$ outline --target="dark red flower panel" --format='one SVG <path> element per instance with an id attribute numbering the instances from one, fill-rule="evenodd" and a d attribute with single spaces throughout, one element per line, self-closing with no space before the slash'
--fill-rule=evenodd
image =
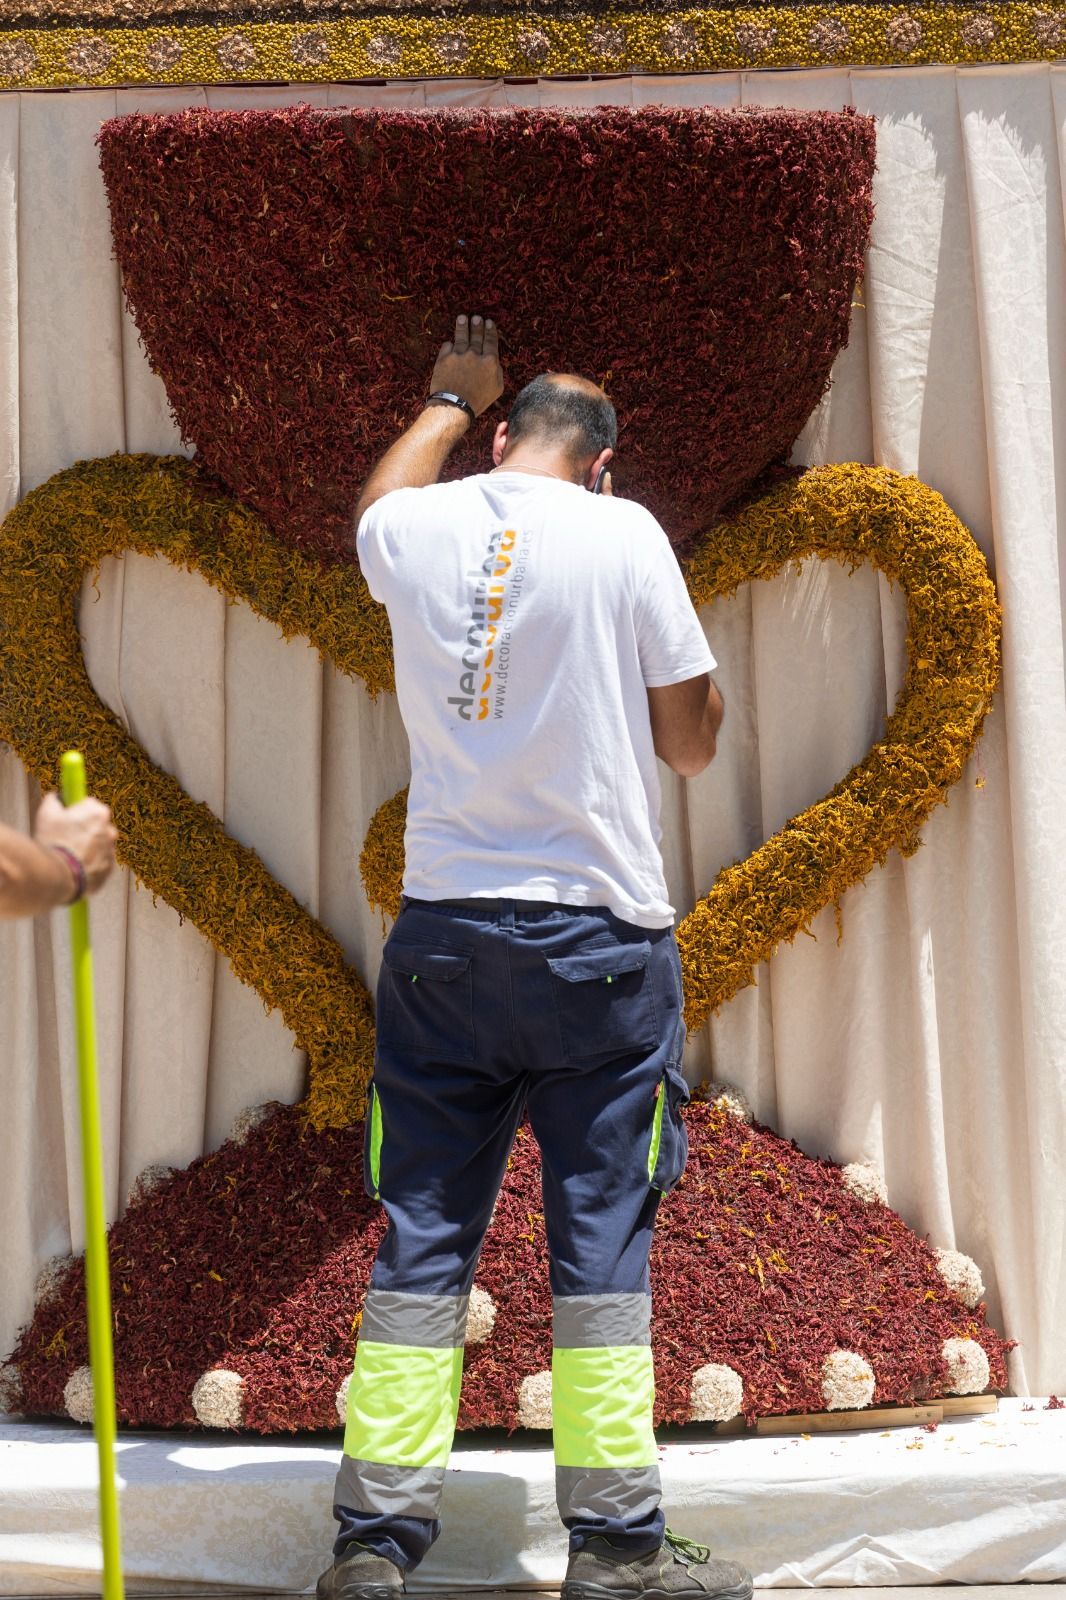
<path id="1" fill-rule="evenodd" d="M 876 1403 L 914 1400 L 944 1390 L 943 1341 L 971 1337 L 986 1350 L 993 1387 L 1004 1387 L 1007 1344 L 987 1321 L 983 1305 L 971 1311 L 946 1287 L 931 1249 L 888 1207 L 850 1194 L 837 1167 L 811 1158 L 763 1126 L 750 1127 L 711 1104 L 693 1104 L 687 1114 L 691 1153 L 686 1175 L 660 1209 L 651 1256 L 658 1422 L 686 1421 L 693 1375 L 705 1363 L 725 1363 L 741 1375 L 748 1416 L 822 1409 L 821 1364 L 837 1348 L 862 1353 L 876 1373 Z M 202 1373 L 219 1366 L 243 1377 L 242 1424 L 262 1433 L 337 1427 L 336 1394 L 350 1371 L 361 1305 L 386 1218 L 361 1185 L 361 1127 L 313 1134 L 298 1107 L 283 1107 L 240 1142 L 228 1142 L 132 1205 L 109 1230 L 118 1412 L 125 1426 L 196 1426 L 191 1392 Z M 467 1349 L 459 1427 L 516 1427 L 521 1380 L 551 1366 L 551 1306 L 539 1150 L 526 1126 L 517 1137 L 475 1279 L 497 1305 L 496 1324 L 486 1341 Z M 83 1264 L 79 1258 L 41 1299 L 13 1354 L 27 1414 L 63 1414 L 66 1381 L 88 1361 Z"/>
<path id="2" fill-rule="evenodd" d="M 271 112 L 207 112 L 118 118 L 105 124 L 99 141 L 115 242 L 129 300 L 152 365 L 163 377 L 178 424 L 207 467 L 286 539 L 327 556 L 350 547 L 350 511 L 370 464 L 419 409 L 434 353 L 460 309 L 492 315 L 502 327 L 508 398 L 540 370 L 574 370 L 603 382 L 617 404 L 621 431 L 615 488 L 646 503 L 682 548 L 786 455 L 825 388 L 833 359 L 847 339 L 850 306 L 870 223 L 874 141 L 873 121 L 850 114 L 662 109 L 421 113 L 320 112 L 303 107 Z M 464 473 L 486 465 L 495 407 L 473 432 L 449 470 Z"/>

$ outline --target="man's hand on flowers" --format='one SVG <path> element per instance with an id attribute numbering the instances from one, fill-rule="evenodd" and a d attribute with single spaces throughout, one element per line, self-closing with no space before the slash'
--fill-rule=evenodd
<path id="1" fill-rule="evenodd" d="M 504 386 L 503 374 L 498 355 L 498 329 L 491 319 L 461 314 L 457 317 L 453 337 L 441 346 L 433 369 L 430 385 L 430 393 L 442 391 L 456 394 L 468 404 L 477 416 L 482 415 L 502 394 Z"/>

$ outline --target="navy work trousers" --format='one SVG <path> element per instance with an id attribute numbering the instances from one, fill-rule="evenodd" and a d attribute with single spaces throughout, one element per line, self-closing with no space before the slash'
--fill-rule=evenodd
<path id="1" fill-rule="evenodd" d="M 439 1532 L 438 1508 L 444 1457 L 414 1456 L 397 1445 L 396 1415 L 439 1366 L 454 1357 L 452 1388 L 457 1383 L 468 1293 L 517 1127 L 527 1113 L 542 1151 L 544 1213 L 554 1311 L 553 1377 L 558 1500 L 573 1551 L 595 1533 L 636 1554 L 658 1548 L 664 1527 L 651 1423 L 649 1248 L 659 1198 L 679 1180 L 688 1150 L 680 1108 L 689 1095 L 680 1068 L 684 1036 L 680 964 L 672 928 L 651 930 L 620 920 L 605 908 L 510 900 L 406 901 L 384 949 L 377 994 L 377 1054 L 366 1145 L 367 1184 L 384 1202 L 389 1224 L 372 1273 L 349 1402 L 349 1429 L 335 1496 L 339 1554 L 352 1541 L 371 1547 L 408 1570 L 420 1561 Z M 612 1380 L 633 1360 L 646 1363 L 647 1393 L 639 1400 L 613 1390 L 642 1387 Z M 567 1416 L 569 1456 L 560 1447 L 560 1383 Z M 451 1443 L 446 1403 L 433 1425 Z M 399 1425 L 413 1437 L 422 1427 L 417 1416 Z M 626 1427 L 642 1442 L 627 1456 Z M 404 1367 L 389 1368 L 390 1348 Z M 603 1358 L 608 1378 L 592 1369 Z"/>

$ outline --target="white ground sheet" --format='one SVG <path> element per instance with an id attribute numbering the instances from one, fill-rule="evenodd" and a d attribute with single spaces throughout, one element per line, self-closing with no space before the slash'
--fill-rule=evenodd
<path id="1" fill-rule="evenodd" d="M 692 1043 L 691 1071 L 740 1082 L 763 1118 L 813 1152 L 882 1166 L 891 1202 L 922 1234 L 975 1256 L 986 1275 L 992 1314 L 1020 1344 L 1011 1365 L 1017 1391 L 1066 1389 L 1066 1274 L 1063 1270 L 1066 995 L 1066 712 L 1063 689 L 1063 577 L 1058 499 L 1066 482 L 1066 256 L 1061 195 L 1066 145 L 1066 68 L 1028 67 L 732 75 L 510 86 L 500 83 L 0 95 L 0 510 L 78 457 L 178 447 L 163 395 L 123 314 L 93 140 L 102 119 L 117 112 L 211 106 L 632 103 L 857 107 L 878 117 L 877 217 L 850 345 L 836 365 L 835 384 L 798 446 L 798 460 L 878 460 L 943 490 L 992 560 L 1005 610 L 1005 681 L 977 756 L 911 861 L 895 857 L 842 901 L 843 943 L 828 910 Z M 406 751 L 395 707 L 322 667 L 312 652 L 159 560 L 108 562 L 96 593 L 87 585 L 81 625 L 96 686 L 148 748 L 335 931 L 362 976 L 374 981 L 381 925 L 365 905 L 354 865 L 372 810 L 405 781 Z M 680 913 L 734 860 L 834 783 L 876 735 L 903 675 L 904 631 L 901 602 L 874 573 L 815 564 L 712 605 L 705 613 L 728 709 L 719 758 L 700 779 L 666 786 L 667 870 Z M 182 1165 L 220 1142 L 243 1105 L 301 1095 L 305 1068 L 286 1031 L 190 927 L 120 874 L 94 907 L 107 1183 L 112 1214 L 139 1170 L 155 1161 Z M 65 931 L 60 921 L 0 927 L 0 1351 L 31 1310 L 33 1277 L 44 1258 L 82 1242 Z M 35 795 L 13 755 L 0 752 L 0 817 L 28 826 Z"/>
<path id="2" fill-rule="evenodd" d="M 660 1450 L 670 1526 L 746 1563 L 760 1586 L 788 1587 L 1016 1583 L 1066 1579 L 1066 1411 L 1026 1410 L 1017 1399 L 1005 1403 L 996 1417 L 946 1422 L 932 1435 L 918 1428 L 785 1439 L 710 1437 L 706 1431 Z M 332 1538 L 331 1495 L 340 1441 L 234 1441 L 175 1435 L 129 1434 L 120 1442 L 121 1508 L 126 1585 L 213 1583 L 268 1589 L 306 1590 L 327 1563 Z M 565 1537 L 556 1513 L 550 1450 L 521 1448 L 464 1450 L 454 1453 L 445 1491 L 445 1531 L 410 1586 L 419 1591 L 558 1585 L 565 1567 Z M 90 1434 L 75 1426 L 0 1425 L 0 1593 L 27 1595 L 90 1590 L 98 1572 L 95 1447 Z"/>

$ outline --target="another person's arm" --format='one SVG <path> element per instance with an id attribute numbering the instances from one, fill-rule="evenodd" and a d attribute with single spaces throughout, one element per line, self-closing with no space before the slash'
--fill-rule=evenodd
<path id="1" fill-rule="evenodd" d="M 0 823 L 0 918 L 39 915 L 76 900 L 84 886 L 85 892 L 93 893 L 107 879 L 114 865 L 116 835 L 109 808 L 91 797 L 66 809 L 55 794 L 48 794 L 38 808 L 33 839 Z"/>
<path id="2" fill-rule="evenodd" d="M 725 712 L 722 698 L 708 673 L 668 686 L 647 689 L 653 740 L 656 755 L 677 773 L 686 777 L 694 777 L 706 768 L 716 753 L 716 740 Z"/>
<path id="3" fill-rule="evenodd" d="M 471 425 L 468 413 L 453 404 L 431 402 L 374 467 L 358 499 L 354 519 L 356 529 L 367 509 L 386 494 L 398 489 L 422 487 L 436 482 L 449 455 Z M 461 315 L 457 319 L 453 339 L 441 346 L 430 379 L 430 392 L 456 393 L 479 417 L 503 392 L 503 376 L 498 357 L 498 332 L 493 321 Z"/>

